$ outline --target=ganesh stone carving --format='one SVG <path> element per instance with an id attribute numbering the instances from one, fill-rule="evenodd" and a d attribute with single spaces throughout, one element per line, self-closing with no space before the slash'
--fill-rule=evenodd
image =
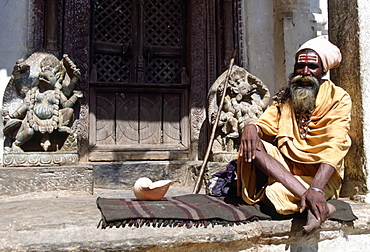
<path id="1" fill-rule="evenodd" d="M 268 89 L 262 82 L 262 81 L 242 68 L 237 66 L 233 66 L 231 74 L 228 81 L 225 99 L 222 107 L 212 148 L 212 160 L 218 162 L 226 162 L 236 158 L 236 154 L 240 145 L 240 139 L 244 125 L 258 118 L 267 107 L 270 100 L 270 94 Z M 219 108 L 224 86 L 224 82 L 226 77 L 226 72 L 223 72 L 211 87 L 208 93 L 208 113 L 209 123 L 213 126 Z"/>
<path id="2" fill-rule="evenodd" d="M 4 165 L 39 165 L 46 164 L 50 165 L 61 164 L 69 164 L 78 162 L 77 149 L 77 139 L 75 129 L 75 122 L 74 118 L 76 101 L 82 97 L 82 92 L 74 89 L 80 80 L 80 71 L 66 54 L 61 61 L 52 54 L 44 53 L 35 53 L 25 60 L 18 60 L 15 64 L 11 79 L 5 91 L 3 104 L 4 137 Z"/>

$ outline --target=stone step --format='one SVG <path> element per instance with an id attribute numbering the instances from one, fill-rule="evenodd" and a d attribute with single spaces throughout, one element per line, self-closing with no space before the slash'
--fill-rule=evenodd
<path id="1" fill-rule="evenodd" d="M 91 194 L 93 193 L 93 167 L 89 165 L 80 165 L 78 166 L 54 166 L 22 167 L 0 167 L 0 196 L 12 196 L 30 193 L 57 191 L 87 192 Z"/>
<path id="2" fill-rule="evenodd" d="M 0 198 L 0 208 L 3 218 L 0 218 L 0 251 L 152 251 L 156 252 L 163 251 L 173 252 L 184 251 L 202 251 L 206 252 L 223 251 L 231 252 L 236 251 L 285 251 L 289 249 L 293 251 L 369 251 L 370 245 L 370 208 L 368 204 L 362 203 L 350 202 L 354 212 L 359 219 L 351 225 L 328 221 L 318 231 L 308 236 L 302 236 L 301 231 L 303 223 L 295 220 L 271 221 L 257 221 L 237 226 L 228 227 L 218 226 L 205 228 L 167 227 L 156 228 L 152 227 L 112 228 L 103 229 L 97 228 L 100 218 L 100 214 L 95 202 L 97 197 L 134 197 L 132 191 L 118 190 L 96 190 L 94 195 L 86 193 L 63 195 L 58 192 L 52 192 L 40 194 L 31 194 Z M 192 187 L 171 187 L 166 196 L 172 196 L 191 193 Z"/>
<path id="3" fill-rule="evenodd" d="M 147 177 L 154 181 L 166 179 L 172 180 L 174 186 L 194 186 L 197 178 L 198 169 L 202 166 L 202 161 L 139 161 L 137 162 L 107 163 L 101 162 L 82 164 L 74 166 L 46 166 L 24 167 L 0 167 L 0 196 L 12 196 L 36 192 L 63 191 L 77 191 L 93 193 L 94 188 L 107 189 L 130 190 L 137 179 L 141 177 Z M 208 174 L 212 174 L 218 171 L 225 170 L 226 163 L 209 162 L 207 166 Z"/>
<path id="4" fill-rule="evenodd" d="M 127 190 L 131 189 L 136 180 L 141 177 L 147 177 L 154 181 L 171 179 L 174 186 L 194 186 L 197 177 L 198 171 L 202 165 L 202 161 L 142 161 L 140 162 L 105 163 L 91 163 L 94 170 L 94 188 L 115 189 Z M 226 163 L 220 162 L 208 162 L 207 166 L 208 174 L 213 174 L 216 172 L 226 169 Z"/>

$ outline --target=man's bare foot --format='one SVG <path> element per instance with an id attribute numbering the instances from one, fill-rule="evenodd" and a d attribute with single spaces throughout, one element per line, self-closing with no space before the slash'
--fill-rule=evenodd
<path id="1" fill-rule="evenodd" d="M 303 234 L 307 235 L 314 231 L 320 227 L 321 221 L 316 218 L 309 209 L 307 216 L 307 221 L 305 226 L 303 226 Z M 333 205 L 328 203 L 329 213 L 329 217 L 330 217 L 335 213 L 336 209 Z"/>

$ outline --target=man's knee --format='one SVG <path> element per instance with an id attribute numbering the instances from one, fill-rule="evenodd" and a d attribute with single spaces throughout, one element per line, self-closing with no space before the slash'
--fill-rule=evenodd
<path id="1" fill-rule="evenodd" d="M 295 212 L 298 212 L 299 210 L 300 199 L 299 199 L 292 194 L 284 185 L 278 182 L 274 182 L 274 183 L 266 187 L 265 194 L 266 196 L 271 202 L 274 206 L 276 210 L 279 214 L 291 214 Z"/>

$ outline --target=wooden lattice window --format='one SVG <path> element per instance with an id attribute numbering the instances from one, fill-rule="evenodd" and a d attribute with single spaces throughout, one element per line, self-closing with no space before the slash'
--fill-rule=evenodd
<path id="1" fill-rule="evenodd" d="M 164 159 L 169 157 L 161 154 L 170 153 L 171 158 L 186 158 L 189 138 L 188 133 L 188 94 L 189 84 L 186 72 L 186 0 L 93 0 L 91 24 L 92 29 L 91 44 L 91 50 L 90 103 L 91 120 L 90 125 L 90 160 L 122 160 L 122 155 L 127 159 L 142 159 L 147 158 Z"/>
<path id="2" fill-rule="evenodd" d="M 92 72 L 96 75 L 92 77 L 93 82 L 138 83 L 136 84 L 144 83 L 181 84 L 181 71 L 185 65 L 185 28 L 186 6 L 183 0 L 129 0 L 117 1 L 95 0 L 93 6 L 94 9 L 92 17 L 93 29 L 93 57 L 92 61 L 94 68 Z"/>

